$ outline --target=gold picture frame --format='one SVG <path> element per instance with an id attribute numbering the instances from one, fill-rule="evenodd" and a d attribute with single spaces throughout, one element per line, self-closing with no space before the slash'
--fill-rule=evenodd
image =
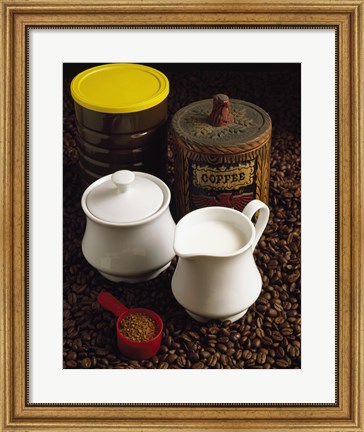
<path id="1" fill-rule="evenodd" d="M 362 163 L 364 159 L 363 116 L 364 102 L 363 69 L 364 51 L 363 12 L 364 0 L 306 0 L 273 0 L 250 2 L 243 0 L 224 2 L 215 0 L 197 1 L 148 0 L 74 1 L 30 0 L 23 2 L 16 0 L 0 0 L 2 29 L 1 82 L 1 113 L 0 120 L 1 142 L 1 217 L 0 364 L 1 368 L 0 391 L 0 430 L 5 431 L 49 431 L 53 430 L 96 431 L 157 431 L 184 430 L 189 431 L 250 430 L 291 431 L 295 430 L 334 431 L 364 431 L 363 399 L 364 379 L 364 322 L 363 269 L 364 214 L 362 202 L 364 175 Z M 107 26 L 292 26 L 329 26 L 337 29 L 338 178 L 338 221 L 339 231 L 337 252 L 339 293 L 338 298 L 338 347 L 337 404 L 329 405 L 235 406 L 127 406 L 47 405 L 35 406 L 26 404 L 26 282 L 27 278 L 26 253 L 26 130 L 27 126 L 26 99 L 26 31 L 29 26 L 97 26 Z"/>

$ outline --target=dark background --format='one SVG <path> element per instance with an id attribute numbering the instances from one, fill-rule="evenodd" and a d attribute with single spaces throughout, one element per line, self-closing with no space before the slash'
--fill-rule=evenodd
<path id="1" fill-rule="evenodd" d="M 142 63 L 148 66 L 154 67 L 164 73 L 168 78 L 170 83 L 169 106 L 169 112 L 172 116 L 177 110 L 188 104 L 201 99 L 210 98 L 216 93 L 225 93 L 231 98 L 244 100 L 258 105 L 269 113 L 275 130 L 282 127 L 300 136 L 301 100 L 301 63 L 178 63 Z M 70 98 L 68 84 L 75 75 L 87 69 L 102 64 L 96 63 L 79 64 L 75 63 L 64 64 L 64 76 L 66 85 L 65 92 Z"/>

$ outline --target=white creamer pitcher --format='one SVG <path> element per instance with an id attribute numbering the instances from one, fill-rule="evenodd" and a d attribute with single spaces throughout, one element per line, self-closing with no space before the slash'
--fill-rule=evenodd
<path id="1" fill-rule="evenodd" d="M 226 207 L 207 207 L 192 211 L 183 217 L 177 224 L 174 242 L 174 249 L 179 258 L 172 280 L 172 291 L 177 301 L 185 308 L 189 315 L 198 321 L 205 322 L 211 319 L 228 320 L 235 321 L 242 317 L 259 296 L 262 285 L 262 279 L 253 257 L 253 251 L 267 224 L 269 217 L 269 208 L 262 202 L 258 200 L 252 200 L 242 212 Z M 255 226 L 251 219 L 259 209 L 259 214 Z"/>

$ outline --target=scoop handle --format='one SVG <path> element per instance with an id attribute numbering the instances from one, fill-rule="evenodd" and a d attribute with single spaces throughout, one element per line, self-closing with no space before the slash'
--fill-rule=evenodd
<path id="1" fill-rule="evenodd" d="M 111 294 L 108 292 L 100 292 L 97 299 L 100 304 L 105 308 L 116 315 L 116 316 L 120 316 L 120 315 L 128 310 L 128 308 L 124 305 Z"/>
<path id="2" fill-rule="evenodd" d="M 259 215 L 255 225 L 255 237 L 252 245 L 253 252 L 260 238 L 264 231 L 269 219 L 269 210 L 268 206 L 263 203 L 262 201 L 258 200 L 252 200 L 247 204 L 242 213 L 250 219 L 252 219 L 255 213 L 259 210 Z"/>

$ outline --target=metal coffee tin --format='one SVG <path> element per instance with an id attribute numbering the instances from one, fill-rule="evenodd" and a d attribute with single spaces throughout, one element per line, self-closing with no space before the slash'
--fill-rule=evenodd
<path id="1" fill-rule="evenodd" d="M 98 66 L 83 71 L 74 78 L 71 84 L 71 93 L 74 101 L 78 141 L 78 150 L 81 179 L 86 187 L 99 178 L 119 170 L 143 171 L 156 176 L 165 181 L 167 176 L 167 144 L 168 128 L 167 124 L 168 114 L 167 98 L 169 93 L 169 82 L 167 77 L 158 70 L 144 65 L 117 63 Z"/>
<path id="2" fill-rule="evenodd" d="M 270 117 L 263 109 L 251 103 L 236 99 L 230 99 L 225 95 L 218 94 L 212 99 L 208 99 L 195 102 L 181 109 L 173 116 L 171 124 L 172 129 L 174 160 L 174 177 L 176 217 L 180 218 L 194 209 L 210 206 L 219 206 L 230 207 L 242 211 L 248 202 L 254 199 L 259 199 L 268 205 L 270 170 L 270 150 L 272 125 Z"/>

